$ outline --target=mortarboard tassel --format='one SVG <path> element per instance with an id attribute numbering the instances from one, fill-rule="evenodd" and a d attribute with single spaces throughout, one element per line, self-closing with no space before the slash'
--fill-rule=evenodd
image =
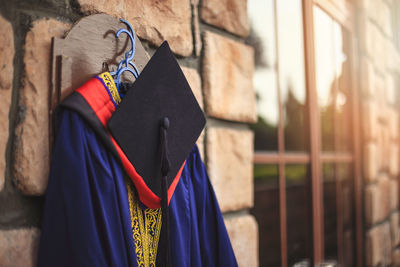
<path id="1" fill-rule="evenodd" d="M 169 234 L 168 223 L 169 219 L 168 204 L 168 189 L 167 176 L 170 169 L 170 164 L 168 156 L 168 146 L 167 133 L 170 123 L 168 118 L 164 117 L 162 124 L 160 128 L 161 154 L 161 171 L 162 175 L 161 182 L 162 197 L 161 201 L 162 215 L 163 227 L 162 225 L 161 252 L 161 266 L 170 267 L 169 252 Z"/>

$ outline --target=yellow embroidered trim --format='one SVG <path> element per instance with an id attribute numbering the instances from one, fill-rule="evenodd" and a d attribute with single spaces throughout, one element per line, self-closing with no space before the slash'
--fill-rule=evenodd
<path id="1" fill-rule="evenodd" d="M 113 99 L 117 105 L 120 104 L 121 100 L 119 93 L 112 77 L 110 73 L 108 72 L 104 72 L 97 76 L 100 78 L 101 78 L 109 91 Z"/>
<path id="2" fill-rule="evenodd" d="M 148 208 L 144 209 L 144 216 L 138 200 L 135 196 L 134 190 L 132 188 L 129 180 L 127 180 L 126 184 L 128 192 L 129 205 L 131 218 L 131 224 L 135 246 L 135 250 L 137 258 L 138 267 L 148 267 L 156 265 L 157 252 L 162 222 L 161 209 L 152 209 Z"/>

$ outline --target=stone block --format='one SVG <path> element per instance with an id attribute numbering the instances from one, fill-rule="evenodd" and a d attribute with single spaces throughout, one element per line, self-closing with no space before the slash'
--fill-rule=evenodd
<path id="1" fill-rule="evenodd" d="M 193 13 L 193 31 L 194 31 L 193 35 L 194 39 L 194 47 L 196 57 L 201 55 L 202 43 L 200 31 L 199 20 L 199 9 L 198 4 L 199 6 L 199 0 L 191 0 L 191 2 Z"/>
<path id="2" fill-rule="evenodd" d="M 167 40 L 173 52 L 182 56 L 188 56 L 192 54 L 193 48 L 192 26 L 191 25 L 192 16 L 190 0 L 161 1 L 155 0 L 140 1 L 120 0 L 77 0 L 83 12 L 89 14 L 103 12 L 114 16 L 126 18 L 132 25 L 137 35 L 141 38 L 145 39 L 158 46 L 165 40 Z"/>
<path id="3" fill-rule="evenodd" d="M 390 135 L 392 140 L 398 140 L 399 132 L 399 117 L 398 110 L 396 109 L 391 109 L 390 112 L 389 117 L 390 115 L 389 121 Z M 396 88 L 395 90 L 397 90 Z"/>
<path id="4" fill-rule="evenodd" d="M 378 147 L 378 169 L 381 170 L 386 170 L 389 168 L 390 164 L 390 160 L 387 158 L 391 156 L 391 147 L 390 136 L 389 127 L 385 124 L 381 123 L 380 126 L 379 130 Z"/>
<path id="5" fill-rule="evenodd" d="M 397 250 L 394 250 L 392 255 L 393 263 L 393 267 L 400 267 L 400 249 L 395 249 Z"/>
<path id="6" fill-rule="evenodd" d="M 201 19 L 207 23 L 223 29 L 229 32 L 236 34 L 240 36 L 245 37 L 249 34 L 250 30 L 250 26 L 247 9 L 247 0 L 203 0 L 201 7 Z"/>
<path id="7" fill-rule="evenodd" d="M 380 194 L 380 207 L 379 207 L 381 211 L 380 221 L 381 221 L 387 218 L 391 211 L 392 202 L 391 197 L 392 199 L 391 192 L 391 187 L 392 183 L 388 176 L 385 174 L 378 176 L 378 183 Z M 394 194 L 393 199 L 397 196 L 397 192 L 395 197 L 395 195 Z"/>
<path id="8" fill-rule="evenodd" d="M 387 38 L 382 31 L 378 31 L 379 33 L 377 37 L 376 43 L 377 41 L 376 48 L 377 50 L 371 55 L 374 62 L 374 64 L 377 70 L 382 74 L 386 73 L 386 69 L 388 57 L 390 43 L 391 41 L 387 39 Z"/>
<path id="9" fill-rule="evenodd" d="M 377 105 L 375 101 L 370 100 L 363 103 L 362 102 L 362 107 L 363 111 L 361 116 L 362 119 L 363 133 L 365 140 L 376 140 L 378 133 L 379 126 L 378 121 L 378 109 Z"/>
<path id="10" fill-rule="evenodd" d="M 368 5 L 367 6 L 367 13 L 370 19 L 377 25 L 378 25 L 380 31 L 386 35 L 384 36 L 390 37 L 392 36 L 391 25 L 391 13 L 388 5 L 383 1 L 369 1 Z"/>
<path id="11" fill-rule="evenodd" d="M 204 38 L 204 47 L 203 68 L 202 72 L 203 78 L 203 86 L 206 108 L 206 112 L 211 116 L 221 119 L 253 123 L 257 120 L 255 92 L 253 86 L 253 78 L 254 66 L 253 49 L 248 46 L 210 32 L 206 32 Z"/>
<path id="12" fill-rule="evenodd" d="M 378 38 L 379 34 L 380 34 L 378 29 L 374 23 L 370 21 L 367 17 L 363 16 L 360 16 L 361 24 L 360 22 L 361 43 L 360 41 L 362 52 L 364 52 L 368 57 L 372 58 L 373 54 L 377 49 L 377 45 L 378 45 L 376 41 Z"/>
<path id="13" fill-rule="evenodd" d="M 367 183 L 375 181 L 378 173 L 378 152 L 377 145 L 374 143 L 370 142 L 365 144 L 364 149 L 363 160 L 364 178 Z"/>
<path id="14" fill-rule="evenodd" d="M 387 47 L 386 38 L 383 33 L 374 22 L 370 20 L 363 16 L 360 16 L 360 37 L 361 51 L 371 59 L 373 64 L 374 64 L 375 68 L 379 69 L 382 74 L 386 66 L 387 50 L 386 45 Z"/>
<path id="15" fill-rule="evenodd" d="M 400 226 L 399 221 L 400 217 L 399 212 L 396 212 L 392 214 L 390 218 L 391 237 L 392 243 L 392 248 L 394 248 L 398 245 L 400 244 Z"/>
<path id="16" fill-rule="evenodd" d="M 379 24 L 380 26 L 385 35 L 389 38 L 391 38 L 393 37 L 392 26 L 392 13 L 390 9 L 391 7 L 386 3 L 382 1 L 376 1 L 381 3 L 380 8 L 380 9 L 378 13 L 379 17 L 378 16 Z"/>
<path id="17" fill-rule="evenodd" d="M 377 178 L 377 182 L 369 185 L 365 187 L 365 195 L 364 199 L 365 203 L 365 218 L 367 225 L 372 225 L 378 222 L 382 221 L 387 218 L 391 211 L 392 203 L 397 196 L 397 192 L 390 192 L 395 189 L 391 189 L 392 182 L 387 175 L 382 174 Z"/>
<path id="18" fill-rule="evenodd" d="M 365 264 L 370 267 L 375 266 L 382 262 L 383 262 L 383 257 L 384 257 L 381 245 L 382 245 L 382 241 L 383 237 L 381 236 L 381 232 L 379 227 L 374 227 L 367 232 L 366 237 L 366 245 L 365 247 L 366 251 L 365 256 L 366 254 L 366 260 Z"/>
<path id="19" fill-rule="evenodd" d="M 36 266 L 37 256 L 39 241 L 40 231 L 36 228 L 23 228 L 25 229 L 5 230 L 0 230 L 0 265 L 4 267 L 13 267 L 17 266 L 32 267 Z"/>
<path id="20" fill-rule="evenodd" d="M 20 92 L 19 106 L 20 114 L 19 123 L 15 128 L 14 161 L 13 172 L 15 180 L 19 188 L 24 194 L 33 195 L 40 195 L 44 193 L 47 185 L 49 166 L 49 91 L 50 71 L 51 37 L 62 37 L 66 31 L 70 28 L 70 25 L 51 19 L 42 19 L 34 22 L 31 30 L 27 33 L 25 41 L 25 53 L 24 57 L 25 69 L 25 74 L 23 78 L 23 87 Z"/>
<path id="21" fill-rule="evenodd" d="M 386 102 L 392 105 L 396 104 L 397 99 L 396 97 L 397 93 L 396 82 L 392 74 L 387 74 L 385 75 L 386 83 L 386 89 L 385 87 L 386 95 Z"/>
<path id="22" fill-rule="evenodd" d="M 186 67 L 181 67 L 184 74 L 193 92 L 193 93 L 201 108 L 204 109 L 203 98 L 202 88 L 201 83 L 201 79 L 199 73 L 194 69 Z"/>
<path id="23" fill-rule="evenodd" d="M 374 96 L 373 84 L 374 84 L 375 73 L 373 65 L 369 59 L 365 57 L 362 57 L 360 65 L 360 70 L 362 79 L 360 79 L 360 86 L 365 97 L 370 98 Z"/>
<path id="24" fill-rule="evenodd" d="M 373 89 L 374 91 L 373 101 L 375 102 L 376 106 L 376 111 L 377 119 L 383 122 L 387 120 L 386 116 L 388 107 L 386 100 L 385 93 L 386 84 L 386 80 L 381 74 L 377 74 L 374 79 Z"/>
<path id="25" fill-rule="evenodd" d="M 371 225 L 379 221 L 382 216 L 381 215 L 381 211 L 380 202 L 381 198 L 379 189 L 378 185 L 374 184 L 371 184 L 367 186 L 366 185 L 364 193 L 365 209 L 365 220 L 367 225 Z"/>
<path id="26" fill-rule="evenodd" d="M 199 150 L 200 155 L 204 163 L 205 161 L 205 130 L 203 130 L 198 139 L 196 142 L 197 145 Z"/>
<path id="27" fill-rule="evenodd" d="M 185 67 L 181 67 L 184 74 L 193 92 L 193 93 L 201 108 L 204 110 L 203 97 L 201 82 L 201 79 L 199 73 L 194 69 Z M 204 130 L 199 137 L 196 143 L 199 149 L 201 155 L 204 161 Z"/>
<path id="28" fill-rule="evenodd" d="M 392 262 L 392 247 L 391 234 L 390 223 L 388 222 L 386 222 L 379 226 L 380 227 L 382 228 L 383 244 L 382 249 L 383 247 L 384 262 L 384 266 L 390 266 L 390 265 Z"/>
<path id="29" fill-rule="evenodd" d="M 397 49 L 397 48 L 393 42 L 389 42 L 387 47 L 388 51 L 386 57 L 387 55 L 386 62 L 386 68 L 391 71 L 395 73 L 398 75 L 400 74 L 400 71 L 398 67 L 400 64 L 400 54 Z"/>
<path id="30" fill-rule="evenodd" d="M 366 238 L 366 245 L 365 247 L 366 251 L 365 256 L 366 254 L 366 263 L 365 261 L 366 266 L 390 266 L 392 259 L 392 250 L 390 232 L 390 226 L 388 222 L 378 225 L 367 231 Z"/>
<path id="31" fill-rule="evenodd" d="M 365 10 L 366 9 L 368 9 L 368 5 L 370 4 L 371 0 L 357 0 L 356 2 L 358 7 L 361 9 L 361 8 Z"/>
<path id="32" fill-rule="evenodd" d="M 0 106 L 0 191 L 3 189 L 4 185 L 6 166 L 6 147 L 8 142 L 9 130 L 9 112 L 11 103 L 11 99 L 13 76 L 14 43 L 14 35 L 12 26 L 10 22 L 9 22 L 0 15 L 0 39 L 2 40 L 0 43 L 0 64 L 1 68 L 0 77 L 0 98 L 2 102 Z"/>
<path id="33" fill-rule="evenodd" d="M 378 26 L 378 21 L 379 21 L 378 17 L 379 17 L 377 13 L 380 11 L 378 11 L 380 4 L 379 2 L 383 2 L 381 1 L 371 1 L 369 0 L 367 4 L 366 2 L 366 12 L 369 18 L 375 22 Z"/>
<path id="34" fill-rule="evenodd" d="M 390 152 L 389 157 L 389 171 L 392 176 L 395 177 L 398 175 L 399 171 L 399 149 L 397 144 L 391 144 L 389 148 Z"/>
<path id="35" fill-rule="evenodd" d="M 391 156 L 392 144 L 390 141 L 390 133 L 388 125 L 386 124 L 381 123 L 380 125 L 379 132 L 379 136 L 378 143 L 379 151 L 378 155 L 379 163 L 379 169 L 383 169 L 386 170 L 388 169 L 390 165 L 390 160 L 387 158 Z"/>
<path id="36" fill-rule="evenodd" d="M 249 130 L 233 129 L 215 126 L 207 127 L 206 138 L 206 151 L 208 172 L 216 194 L 220 207 L 222 211 L 229 211 L 252 207 L 254 202 L 253 197 L 253 133 Z"/>
<path id="37" fill-rule="evenodd" d="M 390 210 L 393 211 L 398 209 L 399 205 L 399 193 L 398 195 L 399 189 L 398 180 L 396 179 L 390 179 Z"/>
<path id="38" fill-rule="evenodd" d="M 390 137 L 393 141 L 397 141 L 398 140 L 399 132 L 399 115 L 397 109 L 391 108 L 388 111 L 388 118 L 387 118 L 389 126 L 390 133 Z M 394 88 L 397 86 L 393 85 Z M 388 84 L 390 83 L 392 82 L 388 82 Z M 395 88 L 394 90 L 396 90 Z"/>
<path id="39" fill-rule="evenodd" d="M 258 266 L 258 228 L 257 223 L 253 216 L 247 215 L 242 216 L 234 217 L 225 220 L 226 227 L 228 232 L 235 255 L 237 260 L 238 266 L 244 266 L 242 267 L 253 266 Z"/>

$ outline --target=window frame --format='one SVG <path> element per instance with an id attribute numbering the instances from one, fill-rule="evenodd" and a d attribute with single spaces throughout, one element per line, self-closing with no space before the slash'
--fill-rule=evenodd
<path id="1" fill-rule="evenodd" d="M 288 258 L 287 251 L 287 214 L 285 168 L 287 164 L 309 164 L 312 198 L 313 246 L 313 264 L 317 265 L 324 261 L 324 221 L 322 167 L 322 163 L 351 163 L 353 167 L 354 184 L 355 232 L 356 239 L 354 243 L 356 250 L 355 260 L 358 267 L 363 265 L 363 232 L 362 209 L 362 187 L 360 154 L 360 128 L 358 91 L 356 75 L 357 71 L 357 65 L 354 6 L 347 0 L 302 0 L 302 10 L 306 96 L 307 98 L 306 115 L 308 119 L 307 132 L 309 140 L 309 150 L 304 152 L 285 152 L 283 121 L 283 107 L 281 99 L 281 90 L 279 82 L 279 50 L 276 0 L 274 0 L 274 14 L 276 65 L 279 116 L 277 132 L 278 140 L 278 151 L 255 151 L 253 164 L 276 164 L 278 168 L 278 175 L 280 222 L 281 264 L 286 267 Z M 317 96 L 314 41 L 314 24 L 313 9 L 316 5 L 350 33 L 350 66 L 352 73 L 350 82 L 351 86 L 351 120 L 353 127 L 350 142 L 352 151 L 346 152 L 323 152 L 321 142 L 320 115 Z M 339 261 L 344 255 L 338 255 Z"/>

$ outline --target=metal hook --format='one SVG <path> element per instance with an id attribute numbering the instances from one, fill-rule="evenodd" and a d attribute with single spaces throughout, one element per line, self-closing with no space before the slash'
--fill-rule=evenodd
<path id="1" fill-rule="evenodd" d="M 138 78 L 139 74 L 139 71 L 136 66 L 133 62 L 131 62 L 134 57 L 135 53 L 135 43 L 136 45 L 135 37 L 135 33 L 131 25 L 127 20 L 121 19 L 119 20 L 124 23 L 128 26 L 129 31 L 126 29 L 121 29 L 117 31 L 116 35 L 117 39 L 123 33 L 127 34 L 131 42 L 131 50 L 127 51 L 125 54 L 125 58 L 119 63 L 116 71 L 112 72 L 109 73 L 114 76 L 117 75 L 115 82 L 117 86 L 117 87 L 119 91 L 120 79 L 121 76 L 124 71 L 128 71 L 132 73 L 135 78 Z M 131 68 L 132 66 L 133 70 Z"/>
<path id="2" fill-rule="evenodd" d="M 131 41 L 131 50 L 126 53 L 125 56 L 126 58 L 124 59 L 129 61 L 133 59 L 135 52 L 135 39 L 134 35 L 125 29 L 120 29 L 116 34 L 116 36 L 118 39 L 121 33 L 126 33 Z"/>
<path id="3" fill-rule="evenodd" d="M 116 71 L 112 72 L 109 73 L 114 76 L 114 74 L 115 76 L 120 69 L 121 71 L 122 66 L 125 62 L 126 65 L 126 60 L 121 60 L 121 61 L 118 66 Z M 133 62 L 128 62 L 128 68 L 130 64 L 136 72 L 139 73 L 139 71 L 136 66 Z M 129 52 L 128 52 L 124 55 L 127 57 Z"/>
<path id="4" fill-rule="evenodd" d="M 133 35 L 128 31 L 125 29 L 121 29 L 117 31 L 116 36 L 118 39 L 121 33 L 126 33 L 128 36 L 131 42 L 131 50 L 126 52 L 125 55 L 125 59 L 121 60 L 119 64 L 118 65 L 117 70 L 113 72 L 110 72 L 111 75 L 116 75 L 119 70 L 121 70 L 123 64 L 125 63 L 125 67 L 128 67 L 129 63 L 133 58 L 135 53 L 135 35 Z M 128 24 L 129 26 L 131 25 L 129 24 Z"/>
<path id="5" fill-rule="evenodd" d="M 117 86 L 118 91 L 119 90 L 120 84 L 120 80 L 121 76 L 124 71 L 128 71 L 133 74 L 133 77 L 134 75 L 135 79 L 137 79 L 139 75 L 138 72 L 132 70 L 131 68 L 127 67 L 123 67 L 118 73 L 115 82 Z"/>

